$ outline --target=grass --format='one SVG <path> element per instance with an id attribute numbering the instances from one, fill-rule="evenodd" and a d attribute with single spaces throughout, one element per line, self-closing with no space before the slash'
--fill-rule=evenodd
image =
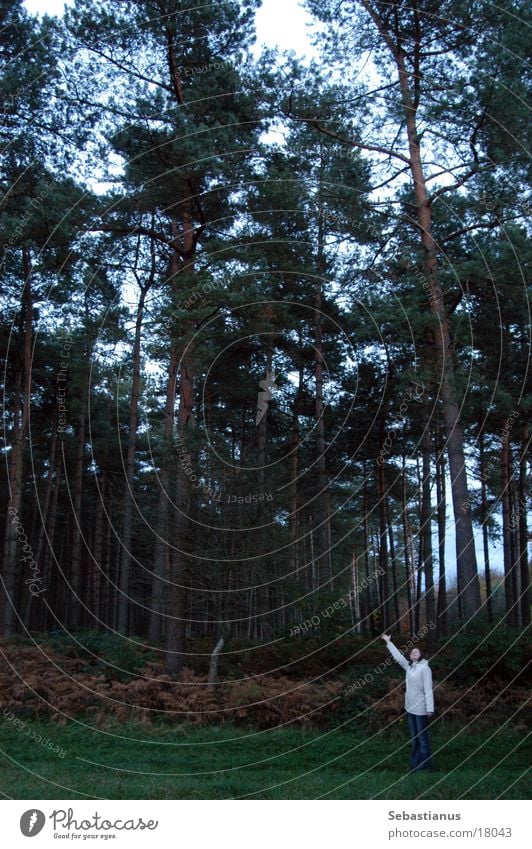
<path id="1" fill-rule="evenodd" d="M 64 726 L 48 721 L 26 721 L 19 728 L 0 714 L 0 789 L 5 797 L 19 799 L 222 799 L 244 797 L 256 799 L 411 799 L 415 798 L 438 799 L 521 799 L 530 797 L 528 765 L 530 759 L 525 732 L 507 727 L 486 729 L 436 728 L 432 736 L 436 772 L 408 776 L 409 739 L 403 720 L 395 728 L 375 733 L 353 724 L 326 732 L 285 728 L 263 731 L 223 726 L 202 728 L 117 724 L 97 729 L 74 722 Z M 65 751 L 63 758 L 51 751 L 52 744 Z"/>

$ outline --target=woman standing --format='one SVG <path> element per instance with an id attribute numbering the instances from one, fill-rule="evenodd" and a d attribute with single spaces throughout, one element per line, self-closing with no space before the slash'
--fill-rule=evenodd
<path id="1" fill-rule="evenodd" d="M 410 663 L 391 641 L 390 635 L 384 633 L 382 636 L 392 656 L 406 672 L 406 683 L 405 708 L 412 740 L 411 771 L 432 770 L 432 757 L 430 740 L 427 725 L 434 712 L 434 701 L 432 683 L 432 674 L 428 662 L 417 647 L 410 650 Z"/>

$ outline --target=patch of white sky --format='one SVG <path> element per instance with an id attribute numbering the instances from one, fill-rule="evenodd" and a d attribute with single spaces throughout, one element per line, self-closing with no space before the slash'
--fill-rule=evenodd
<path id="1" fill-rule="evenodd" d="M 319 26 L 299 0 L 264 0 L 256 15 L 256 26 L 257 40 L 253 51 L 255 56 L 259 55 L 263 48 L 277 48 L 280 52 L 292 51 L 303 63 L 319 58 L 319 51 L 313 43 L 313 35 L 318 31 Z M 24 5 L 31 14 L 45 14 L 62 16 L 65 5 L 72 5 L 61 0 L 26 0 Z M 452 518 L 447 514 L 446 558 L 448 579 L 452 580 L 454 573 L 455 551 L 454 524 Z M 356 69 L 355 75 L 361 81 L 372 83 L 378 82 L 379 76 L 370 58 L 365 55 Z M 503 567 L 501 544 L 492 540 L 490 546 L 491 568 L 500 571 Z M 277 130 L 271 130 L 266 137 L 273 142 L 282 143 L 286 130 L 281 124 Z M 479 565 L 483 561 L 482 540 L 480 531 L 475 531 L 475 545 Z M 443 175 L 440 179 L 440 183 L 453 181 L 452 175 Z M 391 186 L 387 191 L 381 192 L 381 196 L 390 197 L 393 190 Z M 449 493 L 450 481 L 446 486 Z M 106 184 L 103 190 L 108 190 Z"/>

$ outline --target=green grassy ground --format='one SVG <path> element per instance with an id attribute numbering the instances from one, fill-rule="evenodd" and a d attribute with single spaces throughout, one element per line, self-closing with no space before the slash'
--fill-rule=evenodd
<path id="1" fill-rule="evenodd" d="M 61 728 L 54 723 L 27 721 L 22 729 L 0 717 L 0 789 L 7 798 L 196 799 L 252 798 L 267 799 L 351 799 L 388 798 L 393 799 L 528 798 L 530 794 L 530 754 L 523 731 L 484 729 L 478 733 L 462 732 L 460 728 L 437 730 L 432 734 L 436 772 L 407 776 L 409 745 L 407 731 L 403 726 L 379 733 L 352 726 L 323 733 L 286 729 L 251 731 L 226 726 L 198 729 L 122 724 L 98 731 L 74 722 Z M 46 748 L 46 739 L 64 750 L 63 758 Z M 39 734 L 45 742 L 37 742 Z"/>

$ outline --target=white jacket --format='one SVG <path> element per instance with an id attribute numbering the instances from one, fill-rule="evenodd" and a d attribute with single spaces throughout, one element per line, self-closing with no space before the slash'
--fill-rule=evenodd
<path id="1" fill-rule="evenodd" d="M 406 712 L 418 715 L 424 715 L 434 712 L 434 701 L 432 685 L 432 672 L 426 659 L 411 663 L 407 660 L 394 644 L 390 641 L 387 646 L 392 656 L 406 672 L 406 683 L 405 706 Z"/>

